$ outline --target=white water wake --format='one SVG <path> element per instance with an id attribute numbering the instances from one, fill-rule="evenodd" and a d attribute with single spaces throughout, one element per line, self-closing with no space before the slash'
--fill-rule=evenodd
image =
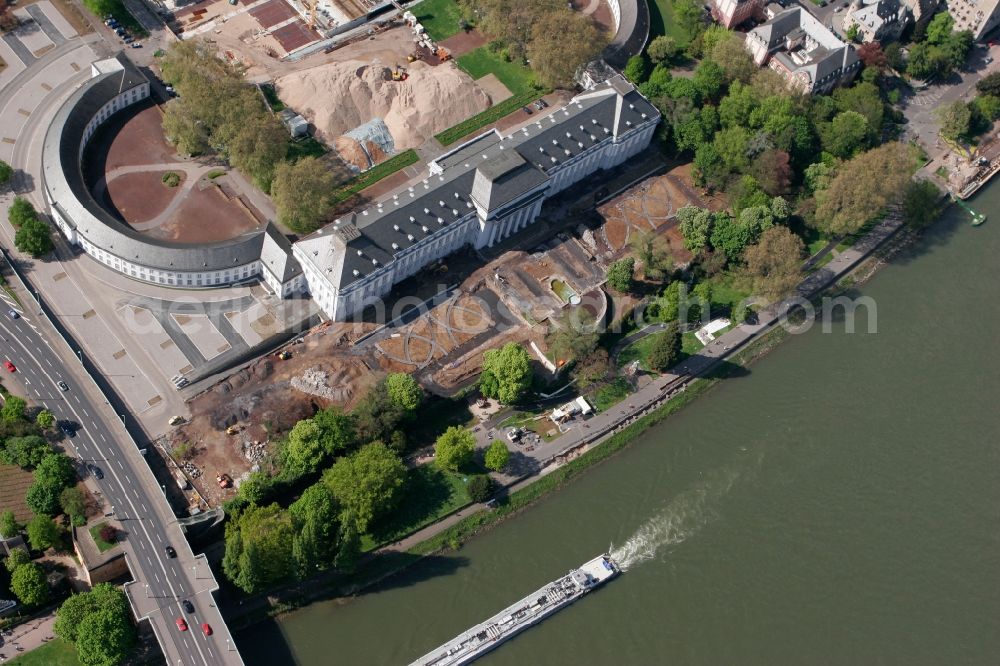
<path id="1" fill-rule="evenodd" d="M 668 503 L 666 507 L 647 521 L 622 545 L 612 550 L 611 556 L 623 571 L 654 558 L 662 548 L 680 544 L 717 517 L 717 504 L 727 494 L 738 479 L 750 470 L 744 469 L 725 469 L 712 475 L 697 486 L 683 492 Z M 752 465 L 752 470 L 756 469 L 758 465 Z"/>

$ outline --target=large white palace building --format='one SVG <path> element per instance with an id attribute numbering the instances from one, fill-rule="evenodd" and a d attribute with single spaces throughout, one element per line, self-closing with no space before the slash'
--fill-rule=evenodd
<path id="1" fill-rule="evenodd" d="M 85 148 L 94 131 L 112 115 L 149 97 L 149 81 L 125 58 L 121 56 L 93 64 L 93 76 L 60 107 L 46 135 L 43 151 L 44 192 L 50 215 L 67 239 L 113 270 L 140 281 L 186 289 L 211 288 L 258 278 L 281 297 L 307 290 L 330 319 L 345 320 L 388 294 L 395 284 L 465 245 L 480 248 L 494 245 L 536 221 L 545 200 L 598 170 L 616 167 L 648 146 L 660 117 L 657 109 L 619 74 L 574 97 L 566 106 L 504 137 L 495 129 L 463 144 L 430 163 L 428 178 L 331 224 L 292 245 L 273 225 L 224 242 L 188 244 L 159 240 L 137 232 L 97 204 L 84 178 L 81 163 Z"/>
<path id="2" fill-rule="evenodd" d="M 493 129 L 432 161 L 428 179 L 348 216 L 293 244 L 293 254 L 301 266 L 313 298 L 330 318 L 342 321 L 385 296 L 399 282 L 464 245 L 480 248 L 491 246 L 535 222 L 544 200 L 596 171 L 613 168 L 647 147 L 660 117 L 658 111 L 619 74 L 572 99 L 565 107 L 505 137 Z"/>

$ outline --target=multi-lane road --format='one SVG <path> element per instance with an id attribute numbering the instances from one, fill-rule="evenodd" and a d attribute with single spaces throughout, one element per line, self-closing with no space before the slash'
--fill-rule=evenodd
<path id="1" fill-rule="evenodd" d="M 73 350 L 61 339 L 24 290 L 18 291 L 19 303 L 0 291 L 0 362 L 10 360 L 17 369 L 11 374 L 1 367 L 6 385 L 16 384 L 30 401 L 51 411 L 59 422 L 72 422 L 77 428 L 75 436 L 64 441 L 66 452 L 79 458 L 81 471 L 87 462 L 97 466 L 103 473 L 101 480 L 91 476 L 87 482 L 100 493 L 106 511 L 122 524 L 126 557 L 135 581 L 126 587 L 136 616 L 151 622 L 169 665 L 211 666 L 243 663 L 211 594 L 218 584 L 203 556 L 195 557 L 141 453 L 105 399 L 74 356 Z M 176 618 L 184 618 L 189 628 L 185 633 L 176 627 Z M 194 607 L 194 613 L 185 613 L 180 603 L 187 599 Z M 200 625 L 209 624 L 213 635 L 205 636 Z M 176 558 L 167 554 L 167 545 L 175 549 Z M 60 390 L 59 381 L 65 382 L 68 390 Z M 10 315 L 10 309 L 18 313 L 16 319 Z"/>

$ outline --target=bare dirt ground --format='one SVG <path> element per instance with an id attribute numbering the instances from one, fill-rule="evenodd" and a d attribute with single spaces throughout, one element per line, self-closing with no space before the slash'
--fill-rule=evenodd
<path id="1" fill-rule="evenodd" d="M 169 437 L 169 448 L 188 442 L 193 449 L 188 460 L 201 474 L 192 482 L 212 505 L 232 496 L 234 490 L 224 491 L 215 484 L 215 476 L 222 471 L 237 480 L 272 452 L 274 439 L 283 435 L 300 419 L 309 417 L 318 409 L 332 405 L 351 406 L 379 376 L 365 364 L 364 358 L 352 353 L 350 342 L 361 332 L 372 327 L 328 323 L 315 328 L 298 344 L 288 347 L 292 354 L 289 360 L 280 360 L 275 353 L 260 358 L 189 401 L 191 416 L 189 422 L 175 429 Z M 322 382 L 311 384 L 302 377 L 318 377 L 326 373 Z M 225 429 L 234 425 L 240 432 L 228 436 Z"/>
<path id="2" fill-rule="evenodd" d="M 168 240 L 187 243 L 204 243 L 230 239 L 260 228 L 264 223 L 258 212 L 242 197 L 237 195 L 217 182 L 202 178 L 168 219 L 163 221 L 157 228 L 144 232 L 151 236 Z"/>
<path id="3" fill-rule="evenodd" d="M 152 219 L 164 211 L 178 192 L 178 188 L 169 188 L 161 180 L 165 171 L 154 171 L 150 172 L 136 172 L 123 174 L 109 181 L 107 186 L 108 196 L 112 205 L 129 223 L 141 223 Z"/>
<path id="4" fill-rule="evenodd" d="M 440 46 L 446 47 L 455 59 L 487 44 L 489 40 L 485 35 L 477 30 L 474 29 L 467 32 L 463 31 L 456 34 L 440 42 Z"/>
<path id="5" fill-rule="evenodd" d="M 146 102 L 135 106 L 135 113 L 130 110 L 113 116 L 98 132 L 96 136 L 88 143 L 86 154 L 88 165 L 97 162 L 103 171 L 107 172 L 128 166 L 165 163 L 178 160 L 176 152 L 163 136 L 162 125 L 162 115 L 158 106 L 151 102 Z"/>
<path id="6" fill-rule="evenodd" d="M 15 466 L 0 464 L 0 511 L 9 510 L 13 512 L 16 520 L 24 524 L 33 516 L 32 512 L 25 503 L 25 494 L 34 481 L 32 473 Z"/>

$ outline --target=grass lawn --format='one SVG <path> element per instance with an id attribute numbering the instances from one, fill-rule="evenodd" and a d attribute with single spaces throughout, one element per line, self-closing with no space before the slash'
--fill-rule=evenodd
<path id="1" fill-rule="evenodd" d="M 83 4 L 98 18 L 103 21 L 108 14 L 117 19 L 122 26 L 135 37 L 143 37 L 148 36 L 148 33 L 129 11 L 125 7 L 122 0 L 83 0 Z"/>
<path id="2" fill-rule="evenodd" d="M 387 519 L 382 521 L 362 537 L 362 551 L 369 551 L 383 544 L 398 540 L 406 535 L 431 523 L 443 516 L 470 503 L 466 489 L 465 479 L 468 475 L 446 472 L 431 464 L 419 466 L 411 470 L 403 496 L 397 509 Z"/>
<path id="3" fill-rule="evenodd" d="M 682 48 L 688 44 L 687 36 L 678 24 L 674 14 L 672 0 L 648 0 L 651 21 L 650 32 L 650 40 L 660 35 L 672 36 Z"/>
<path id="4" fill-rule="evenodd" d="M 80 666 L 75 647 L 70 643 L 60 638 L 55 639 L 8 662 L 8 666 Z"/>
<path id="5" fill-rule="evenodd" d="M 623 377 L 618 377 L 608 384 L 603 386 L 593 393 L 590 400 L 597 411 L 601 412 L 609 409 L 626 398 L 630 395 L 632 388 L 629 382 Z"/>
<path id="6" fill-rule="evenodd" d="M 749 292 L 743 290 L 736 283 L 736 278 L 732 275 L 727 273 L 714 276 L 709 281 L 712 286 L 712 307 L 711 318 L 715 318 L 729 314 L 740 302 L 749 297 Z"/>
<path id="7" fill-rule="evenodd" d="M 547 434 L 550 430 L 555 429 L 558 435 L 558 430 L 554 424 L 547 418 L 537 418 L 544 412 L 515 412 L 502 422 L 498 427 L 500 431 L 513 427 L 519 427 L 533 432 L 541 437 L 545 441 L 551 441 L 554 437 Z"/>
<path id="8" fill-rule="evenodd" d="M 420 407 L 418 418 L 406 428 L 407 443 L 410 449 L 433 444 L 437 438 L 450 426 L 458 426 L 469 427 L 473 426 L 474 416 L 469 409 L 467 396 L 461 395 L 451 398 L 445 398 L 437 396 L 429 396 Z"/>
<path id="9" fill-rule="evenodd" d="M 424 26 L 427 32 L 434 40 L 439 41 L 458 33 L 460 29 L 459 22 L 461 12 L 455 0 L 425 0 L 413 7 L 413 12 L 418 21 Z"/>
<path id="10" fill-rule="evenodd" d="M 501 56 L 490 52 L 487 46 L 482 46 L 458 58 L 456 63 L 475 80 L 492 73 L 507 87 L 514 96 L 530 92 L 534 89 L 532 72 L 528 67 L 516 62 L 508 62 Z"/>
<path id="11" fill-rule="evenodd" d="M 287 108 L 278 96 L 274 87 L 272 84 L 261 84 L 260 89 L 271 108 L 273 112 L 277 113 Z"/>
<path id="12" fill-rule="evenodd" d="M 640 361 L 640 366 L 646 371 L 650 370 L 646 364 L 646 358 L 652 349 L 665 333 L 661 332 L 647 336 L 631 344 L 620 352 L 617 358 L 617 363 L 618 367 L 623 367 L 636 360 Z"/>
<path id="13" fill-rule="evenodd" d="M 94 540 L 100 552 L 103 553 L 116 545 L 116 542 L 111 543 L 103 540 L 100 535 L 100 530 L 107 524 L 102 522 L 90 528 L 90 533 Z"/>

